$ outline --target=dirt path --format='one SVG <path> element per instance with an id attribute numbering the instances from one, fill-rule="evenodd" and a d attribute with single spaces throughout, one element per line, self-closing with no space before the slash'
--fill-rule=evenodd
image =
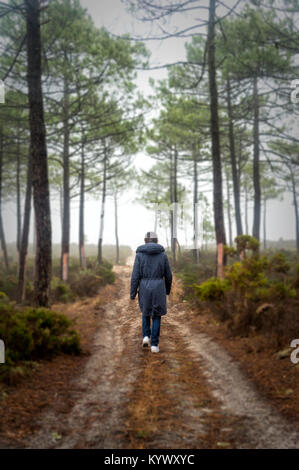
<path id="1" fill-rule="evenodd" d="M 98 327 L 91 353 L 83 374 L 73 382 L 70 392 L 74 405 L 70 413 L 65 416 L 59 415 L 54 409 L 45 411 L 39 418 L 40 431 L 25 444 L 30 448 L 102 448 L 107 449 L 130 448 L 299 448 L 299 432 L 274 411 L 269 404 L 262 400 L 252 384 L 244 377 L 240 368 L 221 347 L 206 336 L 192 331 L 192 322 L 186 311 L 186 304 L 170 299 L 168 313 L 162 320 L 160 354 L 153 354 L 147 349 L 141 347 L 141 321 L 138 303 L 129 300 L 129 285 L 132 266 L 115 268 L 119 287 L 117 298 L 105 306 L 104 312 L 98 317 Z"/>

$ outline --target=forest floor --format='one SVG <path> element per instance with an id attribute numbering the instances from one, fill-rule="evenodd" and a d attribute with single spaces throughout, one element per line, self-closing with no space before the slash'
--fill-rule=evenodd
<path id="1" fill-rule="evenodd" d="M 142 348 L 141 319 L 137 298 L 134 302 L 129 300 L 129 288 L 132 265 L 114 267 L 117 277 L 115 284 L 104 287 L 97 297 L 70 304 L 57 304 L 52 307 L 76 320 L 76 327 L 80 333 L 85 354 L 79 357 L 60 356 L 51 361 L 40 362 L 30 376 L 13 386 L 0 389 L 1 420 L 0 425 L 0 448 L 51 448 L 154 449 L 259 448 L 299 448 L 299 369 L 290 363 L 289 359 L 277 360 L 271 351 L 255 346 L 255 342 L 245 341 L 241 338 L 228 338 L 223 328 L 206 312 L 194 313 L 187 302 L 183 301 L 179 281 L 175 279 L 171 295 L 168 300 L 168 313 L 161 321 L 160 353 L 152 354 L 149 348 Z"/>

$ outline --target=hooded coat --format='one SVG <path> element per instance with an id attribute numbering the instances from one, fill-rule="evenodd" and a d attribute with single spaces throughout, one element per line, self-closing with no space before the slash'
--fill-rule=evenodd
<path id="1" fill-rule="evenodd" d="M 131 278 L 130 295 L 130 299 L 135 299 L 138 291 L 138 300 L 140 308 L 143 314 L 147 316 L 158 316 L 165 315 L 167 311 L 166 295 L 170 294 L 172 279 L 172 274 L 167 256 L 164 247 L 159 244 L 150 242 L 140 246 L 137 248 L 135 260 Z"/>

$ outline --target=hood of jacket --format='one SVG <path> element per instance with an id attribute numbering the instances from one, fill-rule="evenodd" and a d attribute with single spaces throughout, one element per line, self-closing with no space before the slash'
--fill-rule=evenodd
<path id="1" fill-rule="evenodd" d="M 137 248 L 136 253 L 140 253 L 138 252 L 149 254 L 157 254 L 162 252 L 165 251 L 164 247 L 161 245 L 157 243 L 153 243 L 151 242 L 140 246 Z"/>

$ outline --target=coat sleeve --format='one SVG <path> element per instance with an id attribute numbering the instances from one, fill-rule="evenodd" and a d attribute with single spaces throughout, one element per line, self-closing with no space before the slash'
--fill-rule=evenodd
<path id="1" fill-rule="evenodd" d="M 165 253 L 165 265 L 164 267 L 165 271 L 164 273 L 166 290 L 166 294 L 169 295 L 171 290 L 172 280 L 172 274 L 167 255 Z"/>
<path id="2" fill-rule="evenodd" d="M 132 300 L 135 299 L 136 295 L 137 295 L 137 291 L 140 281 L 140 268 L 139 257 L 140 256 L 136 255 L 133 268 L 131 279 L 130 292 L 130 297 Z"/>

